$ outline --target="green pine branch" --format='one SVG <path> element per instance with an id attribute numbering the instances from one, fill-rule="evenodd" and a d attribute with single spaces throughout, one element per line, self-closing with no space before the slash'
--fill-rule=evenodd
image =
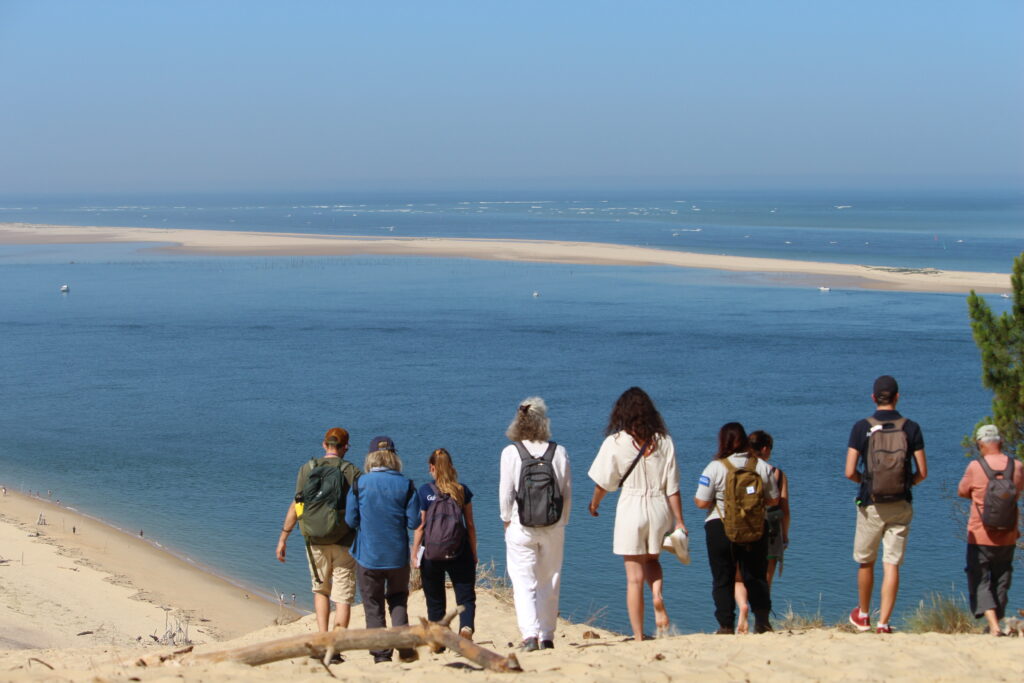
<path id="1" fill-rule="evenodd" d="M 1004 439 L 1004 451 L 1024 460 L 1024 251 L 1015 258 L 1011 280 L 1013 302 L 1010 310 L 997 317 L 984 299 L 972 291 L 968 298 L 968 308 L 974 340 L 981 354 L 983 386 L 992 391 L 992 414 L 983 418 L 977 425 L 991 423 L 996 425 Z M 973 432 L 965 438 L 964 445 L 973 445 Z"/>

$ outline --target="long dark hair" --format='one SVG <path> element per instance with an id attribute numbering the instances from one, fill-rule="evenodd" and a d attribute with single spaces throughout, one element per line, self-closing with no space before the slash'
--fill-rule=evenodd
<path id="1" fill-rule="evenodd" d="M 747 435 L 742 424 L 735 422 L 730 422 L 722 426 L 719 432 L 718 438 L 719 446 L 715 458 L 720 459 L 735 453 L 749 451 L 749 443 Z"/>
<path id="2" fill-rule="evenodd" d="M 757 430 L 748 435 L 750 449 L 753 454 L 758 455 L 765 449 L 773 449 L 773 439 L 770 434 L 762 430 Z"/>
<path id="3" fill-rule="evenodd" d="M 655 407 L 653 402 L 645 391 L 637 387 L 630 387 L 617 400 L 611 412 L 606 430 L 606 435 L 610 435 L 620 431 L 625 431 L 638 441 L 643 442 L 656 436 L 668 435 L 668 431 L 661 416 Z"/>

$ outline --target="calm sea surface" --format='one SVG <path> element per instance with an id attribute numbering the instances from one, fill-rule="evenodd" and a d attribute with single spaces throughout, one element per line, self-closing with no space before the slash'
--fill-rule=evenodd
<path id="1" fill-rule="evenodd" d="M 841 474 L 850 425 L 871 412 L 870 384 L 877 374 L 894 373 L 902 384 L 901 410 L 923 426 L 932 476 L 916 491 L 914 521 L 897 613 L 908 610 L 931 591 L 962 591 L 964 547 L 950 492 L 965 466 L 959 440 L 989 408 L 962 295 L 883 293 L 778 285 L 746 276 L 683 269 L 547 265 L 416 258 L 176 258 L 132 245 L 0 246 L 0 482 L 21 489 L 52 490 L 63 502 L 112 521 L 259 589 L 310 596 L 300 536 L 293 536 L 288 564 L 276 563 L 273 549 L 299 464 L 318 453 L 323 430 L 338 424 L 353 432 L 352 456 L 359 464 L 370 436 L 392 435 L 411 477 L 426 481 L 428 452 L 441 445 L 452 451 L 461 479 L 474 490 L 482 559 L 504 564 L 504 547 L 496 504 L 498 461 L 506 427 L 520 398 L 539 393 L 549 403 L 555 438 L 569 449 L 576 492 L 567 540 L 561 612 L 580 620 L 607 605 L 602 624 L 627 631 L 621 561 L 610 553 L 614 499 L 596 520 L 585 513 L 591 489 L 586 474 L 614 399 L 628 386 L 641 385 L 655 398 L 677 442 L 685 518 L 692 531 L 694 561 L 687 568 L 665 555 L 667 599 L 672 617 L 682 632 L 715 628 L 700 513 L 691 503 L 698 475 L 714 452 L 718 427 L 732 419 L 776 437 L 775 462 L 790 475 L 794 521 L 784 575 L 775 583 L 774 604 L 841 620 L 855 601 L 855 565 L 851 558 L 855 487 Z M 638 243 L 693 250 L 898 265 L 1005 271 L 1024 246 L 1021 205 L 1013 200 L 861 197 L 552 198 L 513 198 L 236 198 L 100 202 L 4 199 L 0 221 L 253 229 L 338 233 L 520 237 Z M 992 296 L 993 308 L 1006 311 L 1009 302 Z"/>

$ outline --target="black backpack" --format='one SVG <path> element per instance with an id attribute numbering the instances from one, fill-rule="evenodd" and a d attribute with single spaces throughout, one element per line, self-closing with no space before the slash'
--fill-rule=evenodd
<path id="1" fill-rule="evenodd" d="M 521 465 L 519 481 L 516 493 L 516 500 L 521 525 L 528 527 L 540 527 L 551 526 L 560 520 L 563 508 L 563 498 L 557 481 L 552 463 L 557 444 L 551 441 L 542 457 L 536 458 L 532 456 L 521 442 L 514 442 L 521 459 Z"/>
<path id="2" fill-rule="evenodd" d="M 462 507 L 450 496 L 441 492 L 435 484 L 431 484 L 435 497 L 425 512 L 423 537 L 424 559 L 435 561 L 450 560 L 456 558 L 464 546 L 467 535 L 467 529 L 464 522 Z"/>
<path id="3" fill-rule="evenodd" d="M 1008 456 L 1008 463 L 1006 469 L 1001 472 L 994 472 L 979 452 L 977 458 L 988 479 L 983 504 L 980 513 L 980 518 L 984 526 L 998 530 L 1007 530 L 1016 528 L 1018 511 L 1017 504 L 1018 495 L 1014 482 L 1015 457 Z"/>

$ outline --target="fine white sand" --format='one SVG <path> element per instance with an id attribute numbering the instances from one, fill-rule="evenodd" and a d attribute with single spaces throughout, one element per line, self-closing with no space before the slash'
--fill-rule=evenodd
<path id="1" fill-rule="evenodd" d="M 0 681 L 326 681 L 322 666 L 306 657 L 251 668 L 237 663 L 138 667 L 139 656 L 173 652 L 178 647 L 155 643 L 149 635 L 163 636 L 166 620 L 191 618 L 189 634 L 200 652 L 232 648 L 315 631 L 312 615 L 280 625 L 273 622 L 291 620 L 272 604 L 160 551 L 142 540 L 43 501 L 9 492 L 0 502 Z M 488 674 L 452 653 L 433 654 L 423 649 L 419 662 L 374 665 L 368 652 L 347 652 L 345 662 L 332 667 L 336 676 L 349 680 L 382 681 L 406 677 L 429 681 L 473 680 L 588 681 L 658 680 L 761 681 L 1018 681 L 1024 679 L 1022 640 L 979 635 L 853 634 L 838 628 L 786 631 L 758 636 L 683 635 L 638 644 L 602 629 L 561 621 L 553 650 L 518 654 L 525 674 Z M 476 642 L 500 654 L 509 654 L 519 640 L 513 608 L 488 591 L 478 591 Z M 423 595 L 417 591 L 410 596 L 410 620 L 426 616 Z M 667 595 L 671 610 L 711 610 L 710 605 L 672 604 L 670 586 Z M 608 595 L 609 609 L 624 610 L 623 595 Z M 363 627 L 362 609 L 355 606 L 351 626 Z M 46 516 L 46 526 L 35 525 L 40 511 Z"/>
<path id="2" fill-rule="evenodd" d="M 50 502 L 10 491 L 0 498 L 0 648 L 38 648 L 98 645 L 125 647 L 154 642 L 150 636 L 163 637 L 168 627 L 186 626 L 192 641 L 205 642 L 235 637 L 272 623 L 279 617 L 294 618 L 298 614 L 287 612 L 256 593 L 233 584 L 156 547 L 152 543 Z M 47 524 L 38 525 L 41 514 Z"/>
<path id="3" fill-rule="evenodd" d="M 203 230 L 61 226 L 2 222 L 0 226 L 0 244 L 84 243 L 113 242 L 158 244 L 169 250 L 200 254 L 237 255 L 338 255 L 361 254 L 396 255 L 609 265 L 652 265 L 769 274 L 771 279 L 808 286 L 839 288 L 864 288 L 902 291 L 966 293 L 971 290 L 987 293 L 1010 292 L 1010 274 L 874 266 L 692 253 L 652 248 L 600 243 L 533 240 L 375 237 Z"/>

